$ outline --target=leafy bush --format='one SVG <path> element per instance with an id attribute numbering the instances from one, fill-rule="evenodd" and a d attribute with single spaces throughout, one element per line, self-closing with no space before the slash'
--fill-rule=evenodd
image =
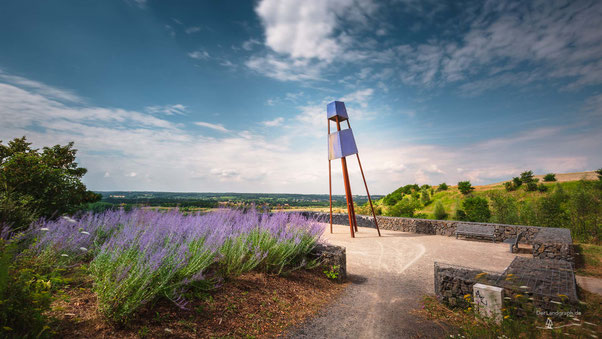
<path id="1" fill-rule="evenodd" d="M 520 177 L 514 177 L 512 180 L 512 182 L 515 188 L 516 188 L 520 187 L 523 183 L 523 182 Z"/>
<path id="2" fill-rule="evenodd" d="M 468 220 L 465 211 L 460 209 L 456 209 L 456 214 L 455 212 L 454 220 L 462 221 L 466 221 Z"/>
<path id="3" fill-rule="evenodd" d="M 512 182 L 505 182 L 504 184 L 505 190 L 509 192 L 510 191 L 514 191 L 515 189 L 515 187 Z"/>
<path id="4" fill-rule="evenodd" d="M 536 191 L 538 188 L 538 186 L 536 182 L 528 182 L 526 185 L 525 190 L 528 191 Z"/>
<path id="5" fill-rule="evenodd" d="M 447 216 L 447 214 L 441 201 L 437 201 L 435 205 L 434 212 L 434 217 L 438 220 L 442 220 L 446 218 Z"/>
<path id="6" fill-rule="evenodd" d="M 17 239 L 13 238 L 12 240 L 0 239 L 0 337 L 49 337 L 48 327 L 43 313 L 49 310 L 51 301 L 51 293 L 52 281 L 35 273 L 32 269 L 27 267 L 17 260 Z"/>
<path id="7" fill-rule="evenodd" d="M 469 221 L 480 222 L 488 222 L 491 217 L 491 212 L 490 212 L 487 200 L 485 198 L 477 197 L 467 197 L 463 202 L 463 209 L 466 215 L 466 219 Z"/>
<path id="8" fill-rule="evenodd" d="M 458 182 L 458 188 L 461 193 L 465 195 L 468 194 L 474 190 L 474 188 L 471 184 L 470 181 L 460 181 L 462 182 Z"/>
<path id="9" fill-rule="evenodd" d="M 543 178 L 544 181 L 547 182 L 553 182 L 557 180 L 554 173 L 547 173 Z"/>
<path id="10" fill-rule="evenodd" d="M 557 184 L 553 193 L 538 200 L 537 215 L 537 221 L 541 226 L 552 227 L 563 227 L 563 225 L 567 225 L 569 221 L 569 217 L 566 211 L 562 206 L 568 201 L 569 197 L 564 191 L 561 185 Z"/>
<path id="11" fill-rule="evenodd" d="M 100 200 L 100 195 L 87 190 L 81 179 L 87 170 L 78 166 L 75 161 L 77 150 L 73 149 L 73 143 L 63 146 L 44 147 L 42 151 L 31 148 L 31 144 L 24 137 L 15 139 L 4 145 L 0 142 L 0 198 L 0 224 L 10 225 L 14 229 L 21 229 L 40 217 L 49 218 L 55 218 L 65 213 L 75 212 L 81 204 Z"/>
<path id="12" fill-rule="evenodd" d="M 533 172 L 529 170 L 529 171 L 522 172 L 520 176 L 520 179 L 522 183 L 526 184 L 535 180 L 533 176 Z"/>
<path id="13" fill-rule="evenodd" d="M 548 191 L 548 187 L 545 184 L 541 183 L 537 186 L 537 190 L 540 192 L 544 192 Z"/>
<path id="14" fill-rule="evenodd" d="M 509 195 L 507 195 L 500 193 L 496 192 L 490 195 L 491 201 L 491 206 L 493 213 L 492 222 L 496 223 L 505 224 L 518 224 L 520 219 L 519 216 L 519 208 L 517 199 Z"/>
<path id="15" fill-rule="evenodd" d="M 424 187 L 421 191 L 420 196 L 420 200 L 423 205 L 426 206 L 431 202 L 430 196 L 428 190 L 425 188 Z"/>
<path id="16" fill-rule="evenodd" d="M 442 183 L 437 187 L 437 191 L 444 191 L 448 190 L 449 186 L 448 188 L 448 185 L 444 182 Z"/>
<path id="17" fill-rule="evenodd" d="M 399 201 L 393 206 L 388 209 L 387 215 L 391 216 L 400 217 L 414 217 L 414 212 L 420 207 L 420 203 L 416 200 L 412 199 L 404 199 Z"/>
<path id="18" fill-rule="evenodd" d="M 583 241 L 588 241 L 594 243 L 599 243 L 602 235 L 602 230 L 600 226 L 602 223 L 602 192 L 596 187 L 596 183 L 580 181 L 576 190 L 570 194 L 568 199 L 565 205 L 570 222 L 570 226 L 573 236 Z"/>

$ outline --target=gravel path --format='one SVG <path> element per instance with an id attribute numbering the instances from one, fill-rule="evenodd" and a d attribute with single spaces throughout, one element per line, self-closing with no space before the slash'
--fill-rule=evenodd
<path id="1" fill-rule="evenodd" d="M 381 231 L 383 236 L 379 238 L 375 229 L 361 228 L 355 239 L 350 238 L 349 227 L 334 225 L 334 234 L 326 233 L 329 243 L 346 247 L 347 251 L 347 268 L 351 284 L 340 299 L 325 309 L 316 317 L 289 332 L 289 337 L 296 338 L 437 338 L 446 336 L 449 329 L 410 313 L 413 310 L 421 307 L 421 299 L 424 294 L 434 294 L 434 270 L 433 263 L 436 261 L 478 268 L 491 271 L 502 271 L 511 262 L 515 255 L 510 253 L 507 244 L 475 241 L 457 240 L 453 237 L 449 237 L 389 231 Z"/>

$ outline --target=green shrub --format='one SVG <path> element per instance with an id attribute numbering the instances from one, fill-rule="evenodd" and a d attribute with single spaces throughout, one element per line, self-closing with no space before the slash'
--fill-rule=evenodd
<path id="1" fill-rule="evenodd" d="M 532 181 L 527 183 L 525 189 L 527 191 L 535 191 L 539 188 L 538 187 L 537 183 Z"/>
<path id="2" fill-rule="evenodd" d="M 524 225 L 540 225 L 538 222 L 537 209 L 536 205 L 530 201 L 522 201 L 518 203 L 519 213 L 519 217 L 520 221 L 519 224 Z"/>
<path id="3" fill-rule="evenodd" d="M 514 177 L 512 180 L 514 187 L 516 188 L 520 187 L 523 183 L 523 182 L 520 177 Z"/>
<path id="4" fill-rule="evenodd" d="M 468 221 L 481 222 L 488 222 L 491 217 L 491 213 L 489 209 L 488 203 L 486 199 L 481 197 L 467 197 L 463 202 L 463 208 L 466 214 L 466 218 Z"/>
<path id="5" fill-rule="evenodd" d="M 390 207 L 387 214 L 390 216 L 401 217 L 414 217 L 414 213 L 420 206 L 417 200 L 411 199 L 403 199 L 398 201 L 394 206 Z"/>
<path id="6" fill-rule="evenodd" d="M 533 172 L 531 171 L 526 171 L 521 173 L 520 178 L 521 182 L 526 184 L 535 180 L 533 176 Z"/>
<path id="7" fill-rule="evenodd" d="M 16 260 L 18 242 L 0 239 L 0 337 L 48 337 L 50 333 L 44 313 L 50 309 L 52 281 L 45 277 L 35 273 L 32 269 L 27 267 Z"/>
<path id="8" fill-rule="evenodd" d="M 602 168 L 599 169 L 595 171 L 598 176 L 598 178 L 601 182 L 602 180 Z"/>
<path id="9" fill-rule="evenodd" d="M 444 191 L 448 190 L 448 185 L 444 182 L 442 183 L 437 187 L 437 191 Z"/>
<path id="10" fill-rule="evenodd" d="M 447 216 L 447 214 L 441 201 L 437 201 L 435 205 L 434 211 L 434 215 L 436 219 L 441 220 L 445 219 Z"/>
<path id="11" fill-rule="evenodd" d="M 506 191 L 511 192 L 509 191 L 514 191 L 515 189 L 515 187 L 512 182 L 505 182 L 504 185 Z"/>
<path id="12" fill-rule="evenodd" d="M 474 188 L 471 184 L 470 181 L 460 181 L 462 182 L 458 182 L 458 188 L 461 193 L 465 195 L 468 194 L 474 190 Z"/>
<path id="13" fill-rule="evenodd" d="M 569 224 L 569 216 L 563 206 L 569 199 L 569 197 L 564 191 L 561 185 L 558 183 L 553 193 L 538 200 L 537 213 L 537 221 L 540 226 L 553 227 L 564 227 Z"/>
<path id="14" fill-rule="evenodd" d="M 547 173 L 543 178 L 544 181 L 547 182 L 553 182 L 557 180 L 554 173 Z"/>
<path id="15" fill-rule="evenodd" d="M 540 192 L 544 192 L 548 191 L 548 187 L 545 184 L 541 183 L 537 186 L 537 190 Z"/>
<path id="16" fill-rule="evenodd" d="M 456 214 L 455 212 L 454 220 L 463 221 L 468 221 L 466 213 L 462 210 L 460 209 L 456 209 Z"/>
<path id="17" fill-rule="evenodd" d="M 491 201 L 491 207 L 493 211 L 492 216 L 492 222 L 496 223 L 507 224 L 518 224 L 520 219 L 519 218 L 519 210 L 518 203 L 517 199 L 512 196 L 497 192 L 490 195 Z"/>
<path id="18" fill-rule="evenodd" d="M 420 196 L 420 200 L 423 205 L 426 206 L 431 202 L 430 196 L 428 190 L 425 188 L 424 187 L 421 191 Z"/>
<path id="19" fill-rule="evenodd" d="M 581 240 L 595 243 L 599 243 L 602 235 L 602 230 L 600 226 L 602 223 L 602 192 L 596 188 L 595 183 L 580 181 L 576 190 L 570 194 L 565 206 L 570 220 L 570 226 L 573 236 Z"/>

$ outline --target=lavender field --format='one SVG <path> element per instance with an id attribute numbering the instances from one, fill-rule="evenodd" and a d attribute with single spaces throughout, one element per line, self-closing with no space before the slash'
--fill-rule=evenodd
<path id="1" fill-rule="evenodd" d="M 169 299 L 182 308 L 186 308 L 186 291 L 198 288 L 218 287 L 221 281 L 252 270 L 281 274 L 307 265 L 307 255 L 320 239 L 324 228 L 317 220 L 309 219 L 294 213 L 259 213 L 254 208 L 246 212 L 238 210 L 221 210 L 203 215 L 197 214 L 185 215 L 177 211 L 164 213 L 146 210 L 135 210 L 128 212 L 122 210 L 83 214 L 73 218 L 61 218 L 55 221 L 41 221 L 33 224 L 25 236 L 32 241 L 29 251 L 46 264 L 55 267 L 68 267 L 89 262 L 88 273 L 93 281 L 93 290 L 97 296 L 99 311 L 110 321 L 124 323 L 142 306 L 163 298 Z"/>

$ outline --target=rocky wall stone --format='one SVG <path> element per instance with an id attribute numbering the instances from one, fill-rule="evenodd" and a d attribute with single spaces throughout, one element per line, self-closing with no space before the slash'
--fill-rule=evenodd
<path id="1" fill-rule="evenodd" d="M 475 223 L 467 222 L 472 224 L 494 226 L 495 228 L 495 240 L 499 242 L 509 239 L 516 238 L 517 234 L 523 232 L 523 236 L 519 242 L 534 246 L 534 257 L 558 259 L 564 260 L 573 261 L 573 250 L 571 233 L 569 229 L 516 225 L 485 223 Z M 377 216 L 377 221 L 380 229 L 398 231 L 427 234 L 450 236 L 454 236 L 457 225 L 464 222 L 448 220 L 435 220 L 397 217 Z M 357 215 L 356 218 L 358 226 L 374 228 L 373 216 Z M 333 224 L 349 225 L 349 220 L 347 214 L 333 214 Z M 329 222 L 329 213 L 307 212 L 302 212 L 307 216 L 315 217 L 327 223 Z"/>
<path id="2" fill-rule="evenodd" d="M 346 281 L 347 277 L 346 268 L 346 251 L 345 247 L 338 246 L 322 243 L 318 243 L 310 253 L 310 257 L 317 259 L 320 264 L 320 267 L 325 271 L 331 272 L 335 276 L 333 279 L 340 283 Z"/>
<path id="3" fill-rule="evenodd" d="M 452 307 L 463 307 L 465 308 L 470 306 L 470 300 L 464 296 L 472 297 L 474 284 L 479 283 L 490 285 L 494 285 L 496 280 L 501 276 L 501 273 L 481 270 L 477 269 L 435 262 L 434 267 L 434 285 L 435 293 L 439 300 Z"/>

